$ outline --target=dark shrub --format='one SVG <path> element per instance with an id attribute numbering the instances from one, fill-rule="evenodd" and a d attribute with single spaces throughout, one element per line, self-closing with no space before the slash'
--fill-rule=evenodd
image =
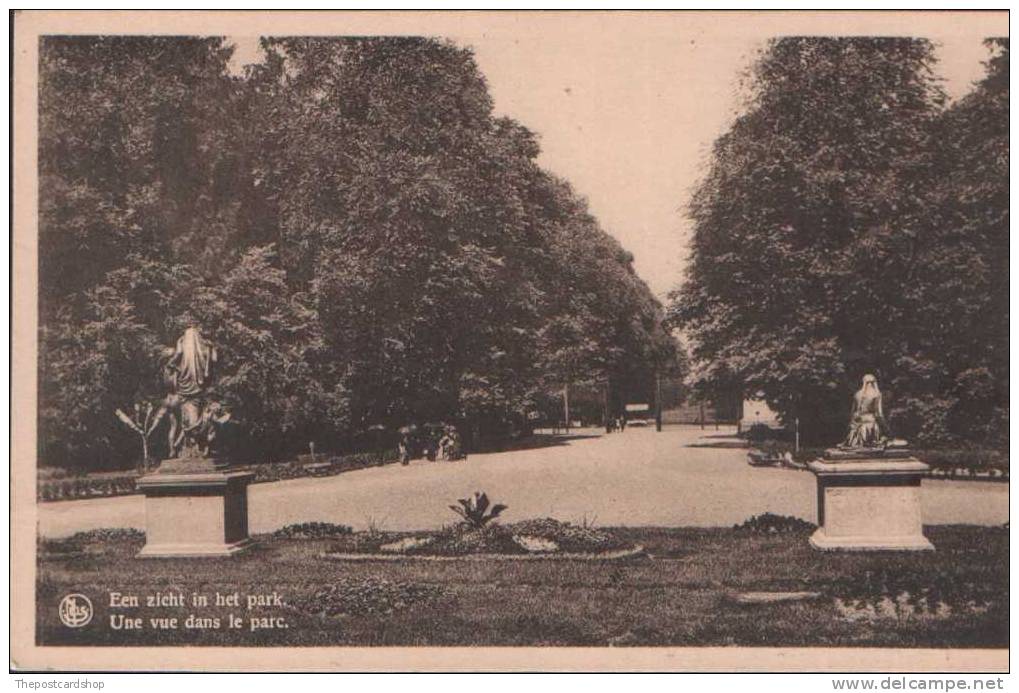
<path id="1" fill-rule="evenodd" d="M 769 534 L 810 532 L 816 529 L 816 525 L 796 517 L 778 515 L 770 513 L 764 513 L 752 517 L 738 525 L 734 525 L 733 530 L 763 534 Z"/>

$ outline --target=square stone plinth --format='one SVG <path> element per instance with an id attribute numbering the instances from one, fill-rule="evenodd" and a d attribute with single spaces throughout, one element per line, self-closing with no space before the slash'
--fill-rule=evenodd
<path id="1" fill-rule="evenodd" d="M 822 459 L 807 464 L 817 478 L 818 529 L 810 539 L 811 546 L 821 550 L 934 550 L 933 545 L 923 535 L 921 500 L 921 480 L 930 467 L 914 458 L 896 458 L 860 459 L 844 461 Z"/>
<path id="2" fill-rule="evenodd" d="M 245 550 L 254 544 L 248 535 L 247 486 L 255 478 L 252 472 L 228 471 L 190 474 L 155 473 L 138 479 L 137 486 L 145 494 L 146 522 L 146 544 L 138 555 L 142 557 L 200 557 L 230 556 Z"/>

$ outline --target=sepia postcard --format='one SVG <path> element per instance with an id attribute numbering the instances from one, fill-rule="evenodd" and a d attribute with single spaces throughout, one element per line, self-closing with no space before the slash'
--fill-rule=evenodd
<path id="1" fill-rule="evenodd" d="M 1009 17 L 1007 11 L 246 11 L 13 11 L 12 250 L 11 670 L 18 671 L 445 671 L 1007 672 L 1009 648 Z"/>

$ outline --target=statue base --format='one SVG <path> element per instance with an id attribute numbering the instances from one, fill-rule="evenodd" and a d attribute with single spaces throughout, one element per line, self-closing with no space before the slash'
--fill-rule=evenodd
<path id="1" fill-rule="evenodd" d="M 930 467 L 912 457 L 895 456 L 859 457 L 815 460 L 807 465 L 817 478 L 818 529 L 810 538 L 810 545 L 819 550 L 878 551 L 927 551 L 935 548 L 923 534 L 921 499 L 921 480 Z"/>
<path id="2" fill-rule="evenodd" d="M 833 461 L 844 460 L 880 460 L 903 459 L 912 458 L 911 450 L 899 448 L 861 448 L 855 449 L 833 448 L 827 448 L 824 453 L 824 459 Z"/>
<path id="3" fill-rule="evenodd" d="M 229 466 L 208 457 L 164 460 L 158 469 L 137 481 L 137 487 L 145 496 L 146 522 L 146 543 L 137 557 L 211 557 L 235 555 L 255 545 L 248 535 L 247 487 L 255 477 L 253 472 L 231 470 Z"/>

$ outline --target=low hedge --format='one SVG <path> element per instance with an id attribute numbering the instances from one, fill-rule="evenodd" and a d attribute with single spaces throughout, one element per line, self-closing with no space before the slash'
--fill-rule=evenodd
<path id="1" fill-rule="evenodd" d="M 930 478 L 936 478 L 1009 481 L 1009 459 L 1007 451 L 988 448 L 954 448 L 950 449 L 912 449 L 911 454 L 931 467 Z M 771 456 L 779 457 L 788 452 L 792 453 L 794 445 L 786 442 L 770 440 L 751 446 Z M 818 447 L 802 447 L 798 453 L 794 453 L 794 457 L 797 462 L 806 463 L 822 457 L 825 449 Z"/>
<path id="2" fill-rule="evenodd" d="M 349 471 L 388 464 L 398 461 L 398 454 L 395 449 L 381 452 L 357 453 L 341 456 L 303 455 L 292 461 L 254 465 L 249 468 L 256 473 L 254 484 L 314 476 L 331 476 Z M 136 492 L 135 480 L 140 476 L 137 472 L 109 473 L 74 477 L 40 472 L 37 488 L 37 500 L 43 502 L 106 497 L 132 494 Z"/>
<path id="3" fill-rule="evenodd" d="M 345 472 L 388 464 L 398 461 L 398 452 L 394 449 L 381 452 L 364 452 L 341 456 L 303 455 L 294 460 L 285 462 L 260 464 L 251 468 L 256 474 L 255 483 L 269 482 L 313 476 L 331 476 Z"/>
<path id="4" fill-rule="evenodd" d="M 46 480 L 40 479 L 37 488 L 37 497 L 39 501 L 55 501 L 125 495 L 135 493 L 135 480 L 138 476 L 133 473 L 126 473 L 122 476 L 116 477 L 93 478 L 87 476 Z"/>
<path id="5" fill-rule="evenodd" d="M 917 451 L 914 455 L 932 467 L 930 476 L 952 478 L 988 478 L 1005 480 L 1009 479 L 1009 460 L 1007 452 L 991 449 L 981 449 L 926 450 Z"/>

